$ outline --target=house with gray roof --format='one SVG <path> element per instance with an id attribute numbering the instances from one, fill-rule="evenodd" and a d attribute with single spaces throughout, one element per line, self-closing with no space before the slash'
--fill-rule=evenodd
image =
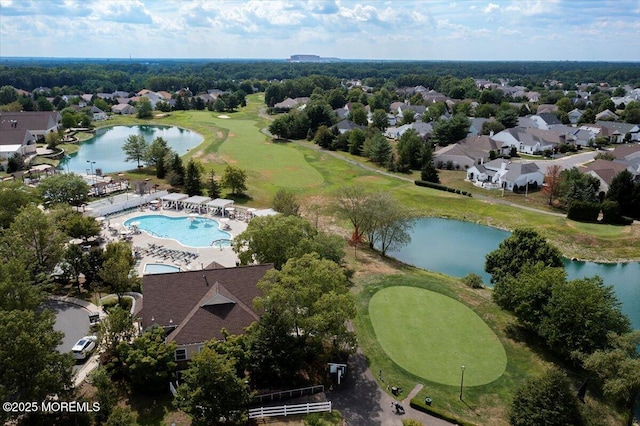
<path id="1" fill-rule="evenodd" d="M 484 164 L 475 165 L 467 169 L 467 179 L 476 185 L 484 188 L 495 189 L 502 188 L 506 190 L 512 191 L 530 186 L 541 187 L 544 180 L 544 175 L 535 163 L 513 162 L 503 159 L 497 159 Z"/>
<path id="2" fill-rule="evenodd" d="M 584 112 L 576 108 L 567 113 L 571 124 L 577 124 Z"/>
<path id="3" fill-rule="evenodd" d="M 467 169 L 475 165 L 481 165 L 490 160 L 490 151 L 494 151 L 498 155 L 506 153 L 502 148 L 503 144 L 490 138 L 489 136 L 483 135 L 469 135 L 464 139 L 456 143 L 440 148 L 434 152 L 433 160 L 436 165 L 441 164 L 446 164 L 450 161 L 456 168 Z"/>
<path id="4" fill-rule="evenodd" d="M 112 106 L 111 108 L 111 112 L 117 114 L 127 115 L 131 115 L 136 113 L 136 108 L 133 106 L 126 103 L 120 103 L 120 104 Z"/>
<path id="5" fill-rule="evenodd" d="M 604 121 L 596 121 L 596 126 L 599 126 L 602 130 L 601 135 L 609 138 L 612 143 L 621 143 L 625 142 L 626 135 L 629 134 L 629 140 L 633 142 L 640 141 L 640 124 L 635 124 L 618 122 Z"/>
<path id="6" fill-rule="evenodd" d="M 61 121 L 61 114 L 57 111 L 25 111 L 21 112 L 0 112 L 0 157 L 5 158 L 9 158 L 17 154 L 23 156 L 35 154 L 38 141 L 44 141 L 46 135 L 50 133 L 58 131 Z"/>

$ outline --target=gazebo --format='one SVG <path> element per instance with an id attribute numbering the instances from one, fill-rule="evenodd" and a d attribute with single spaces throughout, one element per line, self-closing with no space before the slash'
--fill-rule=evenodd
<path id="1" fill-rule="evenodd" d="M 235 203 L 234 200 L 217 198 L 206 203 L 208 210 L 213 210 L 215 215 L 219 210 L 222 216 L 226 215 L 225 214 L 225 208 L 231 206 Z"/>
<path id="2" fill-rule="evenodd" d="M 210 197 L 202 196 L 192 196 L 181 201 L 184 208 L 187 208 L 193 210 L 197 209 L 198 213 L 201 213 L 201 209 L 207 209 L 206 203 L 212 199 Z"/>
<path id="3" fill-rule="evenodd" d="M 159 198 L 164 202 L 163 208 L 171 209 L 172 208 L 178 210 L 183 207 L 183 200 L 184 200 L 190 197 L 186 194 L 180 193 L 170 193 Z"/>

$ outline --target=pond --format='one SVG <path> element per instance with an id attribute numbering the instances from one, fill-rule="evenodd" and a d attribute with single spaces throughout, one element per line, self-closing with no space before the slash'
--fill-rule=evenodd
<path id="1" fill-rule="evenodd" d="M 490 277 L 484 270 L 485 255 L 497 248 L 502 240 L 511 234 L 507 231 L 463 221 L 435 218 L 421 218 L 416 221 L 412 234 L 411 243 L 398 251 L 389 253 L 389 255 L 411 265 L 457 277 L 462 277 L 472 272 L 481 276 L 485 284 L 490 284 Z M 621 310 L 630 317 L 633 327 L 640 330 L 640 262 L 618 263 L 609 264 L 589 262 L 576 262 L 565 259 L 565 268 L 569 280 L 597 275 L 603 278 L 605 284 L 612 285 L 618 298 L 622 302 Z"/>
<path id="2" fill-rule="evenodd" d="M 135 169 L 138 162 L 125 161 L 126 154 L 121 149 L 129 135 L 142 135 L 149 144 L 158 137 L 162 137 L 174 151 L 181 155 L 200 144 L 204 140 L 202 136 L 189 130 L 176 127 L 140 125 L 138 126 L 115 126 L 98 129 L 94 137 L 82 143 L 78 152 L 60 162 L 59 169 L 80 174 L 91 173 L 98 169 L 104 174 Z"/>

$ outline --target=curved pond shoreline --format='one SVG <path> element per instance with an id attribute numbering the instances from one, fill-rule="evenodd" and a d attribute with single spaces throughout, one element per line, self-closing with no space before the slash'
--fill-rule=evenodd
<path id="1" fill-rule="evenodd" d="M 162 137 L 167 143 L 170 148 L 181 156 L 201 145 L 206 140 L 203 135 L 185 127 L 174 125 L 139 124 L 127 125 L 117 124 L 98 128 L 94 136 L 78 144 L 79 150 L 59 162 L 58 169 L 81 174 L 92 174 L 99 169 L 103 174 L 127 171 L 136 169 L 137 161 L 125 161 L 126 155 L 122 149 L 125 142 L 129 136 L 134 135 L 142 136 L 148 144 L 158 137 Z"/>
<path id="2" fill-rule="evenodd" d="M 510 232 L 482 224 L 454 219 L 430 217 L 416 220 L 411 242 L 400 250 L 387 253 L 391 256 L 406 264 L 456 277 L 462 277 L 470 273 L 474 273 L 480 276 L 485 284 L 490 283 L 490 277 L 484 270 L 485 253 L 495 250 L 503 239 L 510 235 Z M 607 286 L 611 284 L 621 304 L 622 311 L 630 317 L 633 327 L 640 330 L 640 262 L 617 262 L 573 261 L 565 257 L 564 262 L 567 278 L 571 280 L 599 275 Z"/>

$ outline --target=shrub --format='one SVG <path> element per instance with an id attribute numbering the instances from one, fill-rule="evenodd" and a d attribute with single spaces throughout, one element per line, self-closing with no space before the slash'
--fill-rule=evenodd
<path id="1" fill-rule="evenodd" d="M 484 287 L 482 279 L 480 276 L 474 273 L 471 273 L 463 277 L 461 281 L 468 286 L 475 289 L 483 288 Z"/>
<path id="2" fill-rule="evenodd" d="M 575 201 L 574 200 L 569 207 L 567 215 L 568 218 L 577 221 L 596 222 L 600 211 L 600 204 L 598 203 Z"/>
<path id="3" fill-rule="evenodd" d="M 622 218 L 620 212 L 619 203 L 616 201 L 609 201 L 611 200 L 602 202 L 602 208 L 603 218 L 601 222 L 611 224 L 617 224 L 622 222 Z"/>
<path id="4" fill-rule="evenodd" d="M 458 190 L 454 188 L 451 188 L 441 184 L 420 180 L 414 181 L 415 185 L 420 186 L 427 187 L 438 190 L 461 194 L 461 195 L 465 195 L 470 197 L 473 195 L 465 191 Z"/>

